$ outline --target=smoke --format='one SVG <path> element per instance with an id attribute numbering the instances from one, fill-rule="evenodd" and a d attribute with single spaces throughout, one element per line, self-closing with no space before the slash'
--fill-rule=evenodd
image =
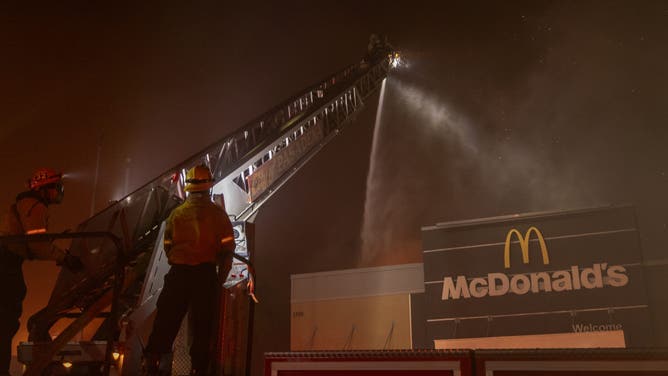
<path id="1" fill-rule="evenodd" d="M 452 45 L 449 52 L 422 56 L 409 71 L 392 76 L 387 82 L 377 120 L 368 179 L 362 234 L 361 266 L 421 261 L 420 227 L 432 223 L 535 211 L 576 209 L 611 204 L 634 204 L 638 209 L 644 243 L 657 252 L 666 239 L 665 222 L 667 177 L 665 172 L 667 129 L 665 54 L 656 54 L 668 36 L 664 23 L 647 11 L 630 14 L 618 3 L 603 15 L 590 9 L 586 14 L 598 14 L 594 19 L 576 14 L 572 5 L 556 5 L 539 16 L 522 18 L 521 30 L 506 33 L 499 41 L 472 52 L 469 45 Z"/>
<path id="2" fill-rule="evenodd" d="M 421 261 L 420 227 L 439 222 L 548 210 L 566 210 L 613 204 L 634 204 L 638 209 L 644 243 L 657 250 L 666 242 L 665 213 L 668 207 L 665 195 L 668 179 L 665 172 L 668 108 L 666 104 L 666 53 L 657 53 L 668 39 L 665 24 L 653 9 L 657 4 L 629 13 L 624 4 L 614 3 L 604 14 L 586 5 L 557 3 L 521 20 L 516 29 L 503 30 L 496 34 L 471 34 L 475 40 L 454 41 L 444 49 L 442 44 L 426 47 L 435 52 L 421 55 L 409 71 L 393 75 L 387 82 L 377 120 L 367 186 L 362 233 L 361 266 Z"/>
<path id="3" fill-rule="evenodd" d="M 587 184 L 576 160 L 558 161 L 554 159 L 554 150 L 559 150 L 561 140 L 545 132 L 545 125 L 539 124 L 533 129 L 511 124 L 519 117 L 511 113 L 508 120 L 495 122 L 492 127 L 485 127 L 484 117 L 466 116 L 453 101 L 405 76 L 391 78 L 383 85 L 376 120 L 368 177 L 362 232 L 361 266 L 381 265 L 421 261 L 420 227 L 437 222 L 532 211 L 581 207 L 594 204 L 583 185 Z"/>

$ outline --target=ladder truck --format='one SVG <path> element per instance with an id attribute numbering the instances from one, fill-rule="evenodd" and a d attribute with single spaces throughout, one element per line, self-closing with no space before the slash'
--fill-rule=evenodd
<path id="1" fill-rule="evenodd" d="M 72 239 L 70 252 L 81 257 L 86 270 L 76 273 L 61 269 L 47 305 L 28 320 L 29 340 L 19 345 L 18 358 L 24 365 L 25 375 L 94 374 L 136 375 L 140 372 L 142 351 L 149 331 L 164 277 L 169 268 L 163 247 L 164 221 L 172 210 L 185 199 L 185 174 L 190 167 L 203 163 L 209 167 L 214 177 L 213 197 L 229 214 L 234 225 L 237 257 L 222 289 L 219 306 L 215 364 L 217 375 L 246 375 L 250 366 L 250 351 L 253 305 L 247 294 L 248 264 L 237 260 L 253 260 L 253 220 L 261 206 L 307 162 L 345 127 L 363 107 L 366 99 L 378 89 L 390 70 L 400 64 L 400 55 L 389 46 L 377 46 L 361 60 L 310 86 L 195 154 L 80 224 L 75 233 L 27 235 L 19 239 L 0 239 L 6 241 Z M 188 374 L 189 360 L 186 348 L 188 324 L 186 319 L 176 340 L 172 363 L 174 374 Z M 49 332 L 54 324 L 68 318 L 70 323 L 53 339 Z M 94 333 L 89 341 L 74 340 L 85 327 Z"/>

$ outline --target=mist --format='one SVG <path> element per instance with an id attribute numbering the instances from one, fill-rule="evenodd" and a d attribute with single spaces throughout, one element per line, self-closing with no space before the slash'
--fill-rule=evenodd
<path id="1" fill-rule="evenodd" d="M 666 57 L 655 54 L 668 37 L 665 28 L 658 28 L 658 19 L 648 19 L 617 3 L 600 13 L 593 12 L 578 16 L 569 4 L 557 4 L 532 17 L 522 17 L 522 28 L 532 31 L 524 46 L 510 30 L 500 45 L 484 47 L 469 56 L 460 52 L 416 53 L 411 68 L 397 73 L 388 79 L 382 110 L 378 114 L 370 163 L 362 232 L 361 266 L 394 264 L 400 262 L 421 262 L 420 227 L 440 222 L 546 210 L 566 210 L 618 204 L 634 204 L 637 208 L 647 247 L 656 252 L 668 245 L 665 230 L 667 202 L 660 192 L 667 188 L 666 165 L 668 154 L 666 150 L 668 109 L 666 96 L 649 94 L 663 92 L 668 82 L 665 72 L 657 66 L 666 63 Z M 465 56 L 466 64 L 454 61 L 453 56 Z M 450 48 L 468 50 L 466 45 Z"/>
<path id="2" fill-rule="evenodd" d="M 388 76 L 381 111 L 375 108 L 375 96 L 368 98 L 360 115 L 285 185 L 262 209 L 257 217 L 256 242 L 259 304 L 256 310 L 253 353 L 254 375 L 261 374 L 264 351 L 289 351 L 290 274 L 422 261 L 420 227 L 436 223 L 534 211 L 571 209 L 612 204 L 633 204 L 636 208 L 645 260 L 662 262 L 668 249 L 668 59 L 668 12 L 665 1 L 493 2 L 346 2 L 255 4 L 221 2 L 210 6 L 183 4 L 159 8 L 149 6 L 28 7 L 0 12 L 0 38 L 4 47 L 0 160 L 6 174 L 0 185 L 0 201 L 8 206 L 36 167 L 45 166 L 76 174 L 66 180 L 66 201 L 50 209 L 52 232 L 72 228 L 113 200 L 117 200 L 307 86 L 356 61 L 364 54 L 369 33 L 385 33 L 409 60 L 409 67 Z M 29 288 L 22 322 L 45 305 L 57 267 L 29 261 L 25 265 Z M 98 144 L 100 149 L 99 182 L 94 188 Z"/>

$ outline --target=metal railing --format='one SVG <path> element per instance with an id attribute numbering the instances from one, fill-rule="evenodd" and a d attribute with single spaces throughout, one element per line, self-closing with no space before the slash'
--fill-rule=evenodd
<path id="1" fill-rule="evenodd" d="M 79 314 L 73 314 L 69 312 L 61 312 L 59 317 L 75 317 L 75 321 L 59 334 L 56 338 L 40 347 L 40 351 L 35 354 L 34 359 L 27 367 L 24 376 L 41 376 L 45 368 L 49 366 L 57 352 L 64 346 L 80 331 L 95 318 L 100 316 L 100 313 L 111 305 L 111 311 L 107 318 L 112 325 L 108 335 L 105 353 L 103 374 L 108 376 L 112 359 L 113 344 L 120 332 L 120 328 L 118 324 L 119 310 L 119 299 L 125 280 L 125 269 L 126 261 L 123 243 L 120 238 L 109 232 L 97 231 L 95 232 L 51 233 L 44 233 L 28 235 L 20 235 L 0 236 L 0 245 L 5 247 L 17 244 L 23 244 L 27 245 L 32 242 L 51 242 L 62 239 L 72 240 L 77 239 L 105 239 L 111 242 L 116 251 L 116 255 L 113 265 L 114 270 L 112 283 L 106 291 L 107 299 L 99 299 L 96 304 L 90 306 Z M 67 274 L 72 275 L 84 273 L 87 267 L 86 257 L 81 257 L 84 269 L 79 272 L 68 271 Z"/>
<path id="2" fill-rule="evenodd" d="M 341 128 L 363 106 L 363 101 L 377 89 L 389 69 L 387 59 L 381 59 L 372 64 L 354 64 L 345 68 L 287 100 L 235 131 L 210 145 L 80 224 L 77 233 L 106 233 L 120 241 L 122 252 L 118 253 L 115 245 L 111 246 L 105 242 L 75 237 L 70 248 L 73 254 L 85 256 L 90 267 L 85 272 L 72 275 L 61 271 L 46 307 L 31 317 L 30 337 L 42 337 L 64 313 L 76 308 L 84 311 L 99 305 L 115 279 L 117 255 L 121 255 L 125 265 L 131 266 L 136 283 L 144 283 L 143 275 L 146 271 L 145 259 L 150 258 L 161 224 L 169 214 L 185 197 L 185 171 L 196 164 L 204 163 L 210 167 L 217 183 L 227 178 L 232 182 L 236 176 L 242 184 L 234 183 L 239 191 L 248 193 L 243 184 L 250 175 L 244 172 L 287 149 L 290 142 L 304 135 L 317 123 L 322 124 L 325 133 L 318 145 L 304 155 L 260 196 L 244 201 L 241 210 L 231 213 L 237 220 L 246 220 L 256 213 L 260 206 L 311 157 L 336 135 Z M 134 295 L 120 296 L 126 307 L 134 307 Z"/>

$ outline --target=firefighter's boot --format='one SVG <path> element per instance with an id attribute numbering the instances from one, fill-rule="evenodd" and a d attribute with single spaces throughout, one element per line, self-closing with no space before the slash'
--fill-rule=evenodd
<path id="1" fill-rule="evenodd" d="M 142 376 L 153 376 L 158 375 L 160 355 L 146 354 L 145 355 L 142 360 L 141 373 Z"/>
<path id="2" fill-rule="evenodd" d="M 149 353 L 144 356 L 142 363 L 142 376 L 167 376 L 171 375 L 171 368 L 172 354 L 155 354 Z"/>
<path id="3" fill-rule="evenodd" d="M 205 368 L 199 367 L 201 368 L 194 367 L 191 369 L 190 376 L 207 376 L 212 375 L 212 373 L 208 371 L 208 367 L 203 367 Z"/>
<path id="4" fill-rule="evenodd" d="M 160 372 L 160 358 L 161 358 L 160 354 L 144 354 L 144 358 L 142 359 L 141 366 L 141 376 L 161 376 L 166 374 Z"/>

